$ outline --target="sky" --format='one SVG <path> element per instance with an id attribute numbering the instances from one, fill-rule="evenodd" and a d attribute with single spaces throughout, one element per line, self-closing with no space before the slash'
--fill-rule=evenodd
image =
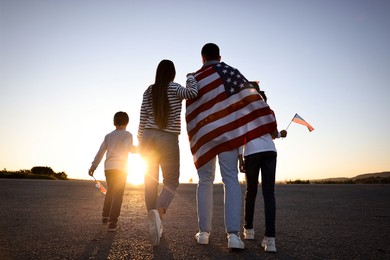
<path id="1" fill-rule="evenodd" d="M 258 80 L 268 96 L 268 103 L 276 115 L 279 130 L 286 129 L 296 112 L 316 129 L 310 133 L 305 126 L 294 123 L 289 124 L 287 138 L 275 140 L 278 153 L 276 180 L 317 179 L 340 177 L 352 177 L 356 175 L 390 170 L 390 139 L 387 135 L 390 131 L 390 29 L 390 2 L 386 0 L 359 0 L 227 1 L 156 1 L 130 0 L 126 1 L 18 0 L 0 0 L 0 168 L 12 171 L 40 166 L 49 166 L 56 172 L 66 172 L 69 178 L 89 179 L 88 169 L 105 135 L 113 130 L 113 115 L 118 111 L 126 111 L 131 118 L 127 129 L 136 138 L 143 92 L 153 82 L 157 65 L 163 59 L 172 59 L 176 68 L 176 81 L 184 86 L 187 73 L 197 71 L 202 66 L 200 52 L 204 44 L 212 41 L 220 47 L 222 61 L 238 69 L 248 80 Z M 180 136 L 181 182 L 197 181 L 197 175 L 190 152 L 184 117 Z M 129 181 L 142 181 L 142 161 L 138 155 L 130 154 Z M 104 179 L 104 165 L 102 161 L 95 174 L 98 179 Z M 216 181 L 221 179 L 217 171 Z"/>

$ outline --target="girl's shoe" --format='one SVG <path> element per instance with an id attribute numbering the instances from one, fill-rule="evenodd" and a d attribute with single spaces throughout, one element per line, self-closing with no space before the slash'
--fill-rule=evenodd
<path id="1" fill-rule="evenodd" d="M 267 237 L 265 235 L 262 241 L 261 246 L 265 248 L 263 249 L 267 252 L 277 252 L 275 242 L 275 238 L 273 237 Z"/>

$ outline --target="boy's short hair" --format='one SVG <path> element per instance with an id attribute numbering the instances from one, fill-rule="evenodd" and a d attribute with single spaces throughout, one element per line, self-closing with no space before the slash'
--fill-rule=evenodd
<path id="1" fill-rule="evenodd" d="M 129 118 L 127 113 L 125 112 L 120 111 L 118 112 L 114 115 L 114 125 L 116 126 L 127 125 L 129 121 Z"/>
<path id="2" fill-rule="evenodd" d="M 216 44 L 212 43 L 208 43 L 204 45 L 201 51 L 201 55 L 205 58 L 206 61 L 214 60 L 218 60 L 220 57 L 220 52 L 219 48 Z"/>

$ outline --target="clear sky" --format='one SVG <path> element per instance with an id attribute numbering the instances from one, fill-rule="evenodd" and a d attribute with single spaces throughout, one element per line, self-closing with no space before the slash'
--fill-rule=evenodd
<path id="1" fill-rule="evenodd" d="M 305 126 L 292 123 L 288 129 L 288 138 L 275 140 L 278 152 L 277 180 L 312 179 L 335 177 L 352 177 L 358 174 L 390 170 L 390 101 L 390 2 L 386 0 L 360 0 L 340 1 L 336 0 L 260 1 L 154 1 L 132 0 L 125 1 L 17 0 L 0 0 L 0 168 L 10 170 L 30 169 L 35 166 L 49 166 L 56 172 L 66 172 L 70 178 L 88 179 L 87 171 L 105 135 L 114 129 L 112 118 L 116 111 L 127 111 L 131 119 L 127 129 L 136 137 L 143 91 L 153 82 L 157 65 L 162 59 L 171 59 L 176 67 L 176 82 L 185 84 L 185 75 L 201 67 L 200 50 L 205 43 L 213 42 L 219 45 L 223 61 L 236 68 L 250 80 L 259 80 L 261 88 L 266 91 L 269 104 L 276 114 L 280 130 L 286 128 L 296 112 L 316 129 L 310 133 Z M 180 137 L 181 159 L 181 182 L 198 179 L 190 154 L 184 118 Z M 130 155 L 130 176 L 142 176 L 138 155 Z M 95 174 L 100 179 L 104 179 L 103 161 Z"/>

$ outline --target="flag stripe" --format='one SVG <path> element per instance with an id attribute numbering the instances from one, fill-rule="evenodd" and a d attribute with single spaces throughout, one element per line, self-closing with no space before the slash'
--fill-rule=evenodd
<path id="1" fill-rule="evenodd" d="M 187 121 L 192 121 L 197 114 L 207 110 L 214 104 L 222 101 L 227 98 L 226 94 L 223 87 L 223 83 L 220 78 L 216 77 L 216 72 L 212 75 L 203 80 L 197 80 L 199 85 L 203 84 L 206 86 L 198 89 L 198 96 L 202 96 L 202 99 L 193 99 L 187 101 L 187 114 L 188 116 Z"/>
<path id="2" fill-rule="evenodd" d="M 215 155 L 225 151 L 232 150 L 242 145 L 243 143 L 243 139 L 251 140 L 258 137 L 258 133 L 261 131 L 272 132 L 275 127 L 274 123 L 269 124 L 260 126 L 259 127 L 248 132 L 246 136 L 238 136 L 229 140 L 225 142 L 222 142 L 215 146 L 207 150 L 205 146 L 205 150 L 203 153 L 197 152 L 199 153 L 194 154 L 194 162 L 197 169 L 199 168 L 215 157 Z"/>
<path id="3" fill-rule="evenodd" d="M 201 125 L 212 122 L 219 119 L 229 113 L 233 113 L 235 109 L 236 110 L 242 109 L 250 103 L 255 102 L 255 105 L 246 108 L 248 111 L 260 106 L 258 102 L 262 102 L 261 107 L 269 107 L 266 103 L 262 101 L 261 96 L 253 89 L 244 89 L 239 93 L 230 97 L 227 96 L 222 85 L 217 91 L 208 93 L 203 96 L 203 104 L 192 104 L 192 106 L 187 108 L 186 116 L 187 126 L 187 130 L 192 137 L 192 132 L 197 130 Z M 211 115 L 210 111 L 215 111 L 215 113 Z M 196 118 L 198 120 L 192 120 Z"/>
<path id="4" fill-rule="evenodd" d="M 197 136 L 193 136 L 191 139 L 195 137 L 196 141 L 191 146 L 191 150 L 193 154 L 198 152 L 201 147 L 206 145 L 210 145 L 212 140 L 219 142 L 224 142 L 229 141 L 231 137 L 237 137 L 241 136 L 243 137 L 254 128 L 261 130 L 261 128 L 257 127 L 258 123 L 254 120 L 258 120 L 263 122 L 263 125 L 274 122 L 274 118 L 268 114 L 264 113 L 266 111 L 256 110 L 246 115 L 241 118 L 236 120 L 229 123 L 222 124 L 208 124 L 205 128 L 198 132 L 197 131 Z M 259 117 L 259 114 L 265 114 L 261 117 Z M 265 129 L 269 129 L 266 125 Z M 247 122 L 252 122 L 252 124 Z"/>
<path id="5" fill-rule="evenodd" d="M 235 120 L 237 116 L 231 114 L 235 111 L 244 109 L 251 112 L 252 116 L 249 121 L 255 120 L 258 116 L 262 116 L 268 113 L 269 111 L 267 106 L 263 107 L 261 106 L 259 110 L 255 110 L 260 107 L 255 103 L 255 106 L 253 103 L 256 101 L 260 101 L 261 99 L 259 95 L 249 95 L 240 100 L 233 98 L 236 102 L 226 107 L 226 103 L 220 103 L 219 105 L 215 105 L 217 112 L 212 114 L 208 115 L 207 110 L 204 116 L 202 115 L 199 117 L 204 118 L 198 121 L 196 125 L 192 124 L 188 126 L 188 134 L 191 139 L 197 131 L 198 132 L 203 126 L 208 125 L 214 125 L 218 126 L 224 122 L 218 122 L 215 124 L 212 123 L 230 115 Z M 224 118 L 225 122 L 230 122 L 231 121 Z"/>

